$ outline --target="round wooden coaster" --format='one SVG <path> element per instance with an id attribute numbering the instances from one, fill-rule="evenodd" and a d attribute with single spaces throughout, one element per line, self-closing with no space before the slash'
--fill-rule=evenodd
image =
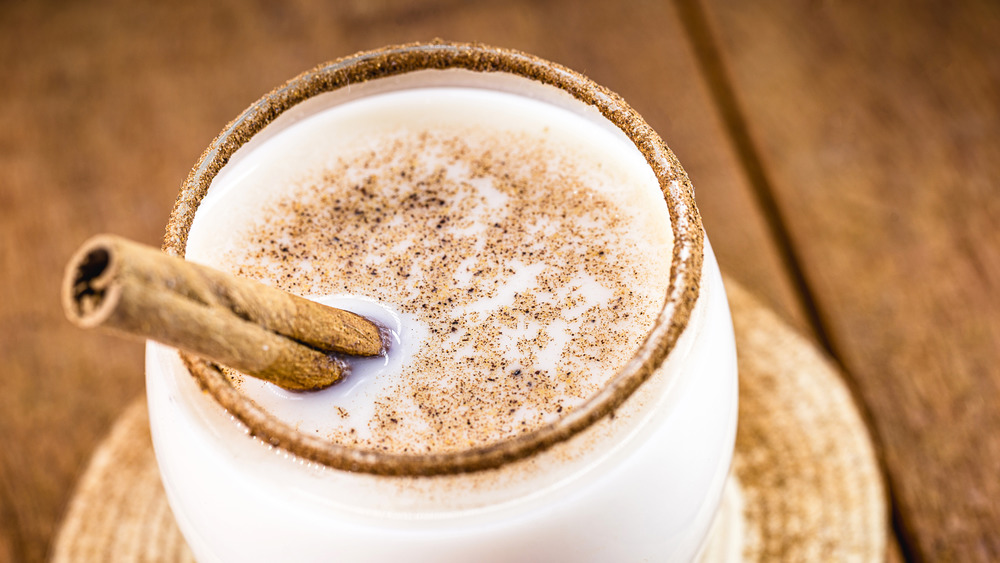
<path id="1" fill-rule="evenodd" d="M 97 449 L 86 471 L 80 481 L 56 540 L 52 561 L 59 562 L 101 561 L 108 562 L 195 562 L 173 518 L 159 475 L 152 447 L 145 399 L 137 399 L 116 422 L 110 434 Z"/>
<path id="2" fill-rule="evenodd" d="M 738 504 L 742 506 L 742 555 L 748 561 L 885 561 L 890 521 L 886 495 L 871 439 L 854 402 L 838 371 L 813 344 L 796 332 L 731 279 L 725 282 L 733 315 L 740 374 L 739 419 L 733 472 L 738 488 Z"/>
<path id="3" fill-rule="evenodd" d="M 740 418 L 733 471 L 720 522 L 705 555 L 741 553 L 744 561 L 816 561 L 839 560 L 884 561 L 886 551 L 888 514 L 884 490 L 870 438 L 857 409 L 839 374 L 813 346 L 731 280 L 726 280 L 736 333 L 740 373 Z M 75 561 L 185 562 L 194 560 L 172 518 L 159 477 L 151 444 L 145 400 L 137 400 L 119 419 L 110 434 L 98 448 L 75 493 L 55 543 L 52 560 L 56 563 Z M 743 544 L 734 550 L 734 536 Z"/>

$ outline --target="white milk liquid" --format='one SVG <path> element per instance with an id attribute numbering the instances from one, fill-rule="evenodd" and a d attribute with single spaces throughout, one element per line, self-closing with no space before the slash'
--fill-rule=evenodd
<path id="1" fill-rule="evenodd" d="M 422 88 L 374 96 L 328 109 L 279 133 L 219 177 L 199 209 L 188 241 L 187 258 L 249 277 L 377 320 L 392 330 L 394 342 L 387 357 L 354 361 L 352 373 L 341 383 L 315 393 L 288 392 L 269 383 L 237 376 L 241 389 L 262 406 L 299 430 L 340 442 L 399 451 L 438 451 L 484 444 L 538 427 L 581 403 L 624 365 L 651 327 L 665 296 L 671 255 L 668 211 L 654 175 L 636 150 L 613 131 L 534 99 L 473 88 Z"/>

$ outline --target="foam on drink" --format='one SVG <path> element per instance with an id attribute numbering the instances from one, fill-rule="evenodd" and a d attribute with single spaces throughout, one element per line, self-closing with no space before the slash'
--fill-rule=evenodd
<path id="1" fill-rule="evenodd" d="M 536 428 L 579 406 L 626 363 L 659 314 L 669 277 L 671 243 L 668 213 L 655 177 L 637 150 L 620 134 L 550 104 L 515 95 L 470 88 L 424 88 L 377 95 L 330 108 L 290 127 L 253 149 L 252 157 L 228 165 L 200 206 L 188 240 L 186 257 L 374 318 L 392 329 L 395 340 L 389 357 L 357 360 L 351 378 L 326 390 L 310 394 L 290 393 L 263 382 L 232 375 L 251 398 L 296 428 L 340 442 L 397 452 L 455 450 L 489 443 Z"/>

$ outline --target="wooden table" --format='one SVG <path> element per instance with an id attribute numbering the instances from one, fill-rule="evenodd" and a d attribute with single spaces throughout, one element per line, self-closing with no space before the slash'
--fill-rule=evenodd
<path id="1" fill-rule="evenodd" d="M 713 0 L 606 2 L 491 2 L 427 1 L 416 6 L 402 0 L 326 2 L 109 2 L 7 2 L 0 5 L 0 303 L 0 437 L 0 561 L 43 561 L 74 485 L 97 442 L 129 400 L 143 393 L 142 344 L 77 330 L 64 321 L 57 299 L 62 268 L 72 250 L 90 234 L 109 231 L 157 245 L 179 185 L 202 150 L 227 121 L 271 87 L 325 60 L 384 44 L 435 38 L 483 42 L 523 49 L 584 72 L 627 98 L 667 140 L 693 178 L 704 220 L 723 268 L 820 344 L 842 365 L 870 421 L 891 490 L 894 527 L 900 548 L 889 557 L 919 560 L 1000 560 L 1000 192 L 1000 4 L 986 0 L 957 3 L 887 1 L 872 3 Z"/>

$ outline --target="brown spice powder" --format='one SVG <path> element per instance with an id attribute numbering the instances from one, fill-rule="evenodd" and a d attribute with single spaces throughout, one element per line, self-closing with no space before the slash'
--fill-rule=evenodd
<path id="1" fill-rule="evenodd" d="M 348 429 L 329 437 L 332 441 L 396 453 L 453 451 L 491 443 L 540 427 L 583 402 L 621 369 L 652 325 L 662 305 L 665 281 L 658 281 L 651 257 L 643 253 L 642 237 L 630 228 L 630 215 L 592 187 L 591 166 L 519 133 L 461 134 L 424 131 L 384 138 L 381 145 L 341 156 L 334 166 L 298 179 L 289 192 L 261 215 L 267 218 L 246 231 L 222 267 L 299 294 L 350 294 L 374 298 L 423 323 L 430 332 L 420 351 L 405 367 L 388 396 L 381 398 L 363 439 Z M 558 358 L 545 360 L 558 347 Z M 657 260 L 670 261 L 666 252 Z"/>

